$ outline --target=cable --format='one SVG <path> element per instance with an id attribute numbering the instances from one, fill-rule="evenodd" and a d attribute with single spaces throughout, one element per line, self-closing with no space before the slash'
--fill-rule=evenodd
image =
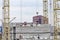
<path id="1" fill-rule="evenodd" d="M 20 19 L 22 23 L 22 0 L 20 0 Z"/>
<path id="2" fill-rule="evenodd" d="M 52 10 L 51 12 L 52 8 L 51 10 L 52 6 L 51 8 L 52 3 L 51 2 L 53 1 L 49 0 L 50 4 L 49 3 L 50 7 L 50 11 L 49 9 L 50 17 L 50 19 L 52 15 L 51 14 Z M 51 19 L 50 20 L 51 22 Z"/>
<path id="3" fill-rule="evenodd" d="M 38 6 L 38 0 L 36 0 L 36 14 L 38 14 L 38 10 L 39 6 L 38 8 L 39 4 Z"/>

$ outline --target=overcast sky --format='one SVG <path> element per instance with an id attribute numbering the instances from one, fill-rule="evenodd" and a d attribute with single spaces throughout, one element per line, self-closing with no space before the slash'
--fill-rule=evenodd
<path id="1" fill-rule="evenodd" d="M 42 0 L 10 0 L 10 14 L 11 20 L 14 16 L 15 17 L 17 18 L 13 21 L 18 22 L 22 22 L 20 21 L 24 22 L 24 21 L 28 22 L 32 22 L 32 17 L 36 15 L 36 11 L 39 11 L 40 16 L 41 15 L 43 10 L 42 9 L 43 7 Z M 3 2 L 2 1 L 4 0 L 0 0 L 0 11 L 1 9 L 0 14 L 2 14 L 2 7 L 1 7 Z"/>
<path id="2" fill-rule="evenodd" d="M 42 0 L 12 0 L 10 1 L 10 10 L 11 11 L 10 13 L 12 18 L 12 15 L 16 16 L 17 18 L 16 18 L 16 21 L 20 21 L 21 22 L 21 21 L 24 22 L 25 20 L 26 22 L 32 22 L 32 17 L 36 15 L 36 11 L 37 11 L 37 9 L 38 9 L 39 12 L 39 14 L 42 14 Z M 37 4 L 38 4 L 38 5 Z M 38 8 L 37 8 L 38 7 Z M 18 15 L 18 16 L 17 16 Z"/>
<path id="3" fill-rule="evenodd" d="M 39 12 L 39 15 L 43 15 L 43 0 L 10 0 L 10 18 L 13 19 L 15 17 L 17 18 L 15 20 L 13 20 L 13 22 L 21 22 L 21 21 L 23 22 L 26 21 L 26 22 L 32 22 L 32 17 L 36 15 L 36 11 L 38 11 Z M 0 0 L 0 16 L 1 18 L 0 19 L 2 19 L 2 14 L 4 13 L 2 11 L 3 0 Z M 49 14 L 49 16 L 53 16 Z M 50 5 L 48 4 L 48 5 Z M 49 7 L 48 7 L 49 8 Z M 49 10 L 50 10 L 50 9 Z M 52 19 L 52 18 L 51 19 Z"/>

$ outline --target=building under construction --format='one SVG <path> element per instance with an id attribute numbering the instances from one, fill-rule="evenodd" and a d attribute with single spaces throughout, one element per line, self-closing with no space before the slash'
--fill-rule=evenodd
<path id="1" fill-rule="evenodd" d="M 3 0 L 3 6 L 2 9 L 3 9 L 3 20 L 2 20 L 2 24 L 3 24 L 3 33 L 2 33 L 2 40 L 16 40 L 17 39 L 17 40 L 39 40 L 42 39 L 42 40 L 52 40 L 53 39 L 53 40 L 60 40 L 60 36 L 58 35 L 58 32 L 60 32 L 60 17 L 59 16 L 60 16 L 60 0 L 43 0 L 43 16 L 49 19 L 49 17 L 48 17 L 49 15 L 48 15 L 48 9 L 50 7 L 50 9 L 51 9 L 51 5 L 54 8 L 52 9 L 53 11 L 52 15 L 53 15 L 53 23 L 55 25 L 51 26 L 49 23 L 48 24 L 38 24 L 37 26 L 36 24 L 32 24 L 30 25 L 30 24 L 27 24 L 27 25 L 22 25 L 21 23 L 20 25 L 16 25 L 16 23 L 14 23 L 12 24 L 10 23 L 10 0 Z M 50 37 L 51 31 L 52 31 L 53 34 L 52 38 Z M 51 3 L 51 1 L 53 1 L 53 4 Z M 54 27 L 52 28 L 53 30 L 51 30 L 51 27 Z M 11 25 L 13 25 L 12 27 Z M 48 1 L 50 1 L 48 2 Z M 50 4 L 49 3 L 50 2 Z M 39 12 L 37 11 L 37 12 Z M 14 29 L 12 30 L 12 29 Z M 49 5 L 50 5 L 50 6 Z M 51 10 L 50 11 L 51 11 Z M 11 24 L 11 25 L 10 24 Z M 14 25 L 13 25 L 14 24 Z"/>
<path id="2" fill-rule="evenodd" d="M 25 25 L 21 23 L 11 23 L 11 27 L 9 28 L 11 28 L 10 32 L 11 38 L 11 40 L 52 40 L 53 38 L 52 39 L 53 35 L 52 37 L 53 30 L 53 26 L 52 26 L 48 24 L 41 24 L 35 25 L 37 24 L 28 23 Z"/>
<path id="3" fill-rule="evenodd" d="M 48 24 L 48 18 L 45 17 L 41 15 L 36 15 L 38 16 L 34 16 L 33 19 L 33 23 L 38 24 Z"/>

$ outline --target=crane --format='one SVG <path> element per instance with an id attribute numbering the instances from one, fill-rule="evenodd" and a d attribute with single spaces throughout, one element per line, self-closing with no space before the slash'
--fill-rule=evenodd
<path id="1" fill-rule="evenodd" d="M 43 16 L 47 18 L 48 18 L 48 0 L 43 0 Z"/>
<path id="2" fill-rule="evenodd" d="M 11 0 L 4 0 L 3 3 L 3 17 L 4 15 L 3 20 L 3 28 L 4 26 L 3 31 L 3 39 L 1 40 L 10 40 L 10 32 L 9 21 L 10 20 L 9 13 L 9 1 Z"/>
<path id="3" fill-rule="evenodd" d="M 58 10 L 60 10 L 59 4 L 58 3 L 60 0 L 53 0 L 53 14 L 54 18 L 53 16 L 54 26 L 54 40 L 58 40 L 57 35 L 58 37 L 58 33 L 60 30 L 59 26 L 60 26 L 59 24 L 60 20 L 60 18 L 57 17 L 60 16 L 60 14 L 58 14 Z M 48 17 L 48 0 L 43 0 L 43 15 L 46 17 Z"/>
<path id="4" fill-rule="evenodd" d="M 58 40 L 57 35 L 58 37 L 58 30 L 60 29 L 58 29 L 60 25 L 59 24 L 60 20 L 59 22 L 60 18 L 57 17 L 60 16 L 58 12 L 59 10 L 60 12 L 59 4 L 58 3 L 60 0 L 53 0 L 53 9 L 54 13 L 53 11 L 54 19 L 54 40 Z"/>

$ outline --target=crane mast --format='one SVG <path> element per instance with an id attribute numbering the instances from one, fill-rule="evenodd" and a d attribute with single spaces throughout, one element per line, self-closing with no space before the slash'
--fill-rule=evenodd
<path id="1" fill-rule="evenodd" d="M 10 40 L 10 32 L 9 21 L 10 20 L 9 13 L 9 0 L 4 0 L 3 5 L 3 17 L 4 15 L 3 22 L 3 28 L 4 26 L 3 35 L 3 40 Z"/>
<path id="2" fill-rule="evenodd" d="M 48 18 L 48 0 L 43 0 L 43 16 L 47 18 Z"/>
<path id="3" fill-rule="evenodd" d="M 60 30 L 59 28 L 60 24 L 59 26 L 60 18 L 57 17 L 60 16 L 60 13 L 59 15 L 57 11 L 59 10 L 60 12 L 59 4 L 58 3 L 60 0 L 53 0 L 53 12 L 54 10 L 53 14 L 54 18 L 53 17 L 54 23 L 54 40 L 58 40 L 57 35 L 58 37 L 58 33 Z M 43 15 L 46 17 L 48 17 L 48 0 L 43 0 Z"/>
<path id="4" fill-rule="evenodd" d="M 59 10 L 60 12 L 59 4 L 58 3 L 60 0 L 53 0 L 53 9 L 54 13 L 53 11 L 54 19 L 54 40 L 58 40 L 57 35 L 58 37 L 58 30 L 60 29 L 58 29 L 60 25 L 59 24 L 60 20 L 59 22 L 60 18 L 57 17 L 60 16 L 58 13 Z"/>

